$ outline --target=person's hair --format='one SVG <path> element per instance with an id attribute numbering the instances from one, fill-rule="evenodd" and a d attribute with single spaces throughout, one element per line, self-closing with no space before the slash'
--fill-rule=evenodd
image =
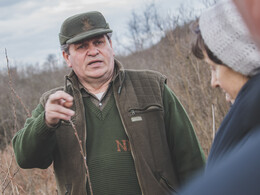
<path id="1" fill-rule="evenodd" d="M 208 47 L 204 41 L 202 36 L 200 32 L 201 31 L 198 31 L 196 32 L 197 36 L 196 42 L 192 45 L 192 52 L 196 58 L 197 57 L 199 59 L 203 60 L 205 57 L 203 52 L 207 52 L 206 53 L 210 60 L 211 60 L 215 63 L 219 64 L 220 65 L 226 65 L 219 59 L 218 59 Z"/>
<path id="2" fill-rule="evenodd" d="M 64 44 L 62 45 L 61 46 L 61 50 L 68 54 L 69 56 L 70 52 L 69 54 L 69 48 L 70 44 Z M 113 33 L 108 33 L 104 35 L 108 38 L 108 39 L 110 42 L 112 34 Z M 80 42 L 82 42 L 81 40 Z"/>
<path id="3" fill-rule="evenodd" d="M 113 33 L 107 33 L 106 35 L 109 41 L 110 39 L 111 41 L 112 34 Z"/>
<path id="4" fill-rule="evenodd" d="M 69 54 L 69 44 L 65 44 L 61 45 L 61 50 L 68 54 Z"/>

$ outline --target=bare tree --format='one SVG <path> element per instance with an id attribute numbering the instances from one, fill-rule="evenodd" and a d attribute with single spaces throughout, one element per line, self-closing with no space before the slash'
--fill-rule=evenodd
<path id="1" fill-rule="evenodd" d="M 194 1 L 185 1 L 181 3 L 177 10 L 164 15 L 162 13 L 159 6 L 154 3 L 146 4 L 142 10 L 136 11 L 137 10 L 132 11 L 130 18 L 127 24 L 127 31 L 125 37 L 120 39 L 116 38 L 117 45 L 127 52 L 127 54 L 137 52 L 139 52 L 152 46 L 159 42 L 163 37 L 167 36 L 180 27 L 185 25 L 198 18 L 200 14 L 204 9 L 209 7 L 215 4 L 219 0 L 197 0 L 196 3 L 200 3 L 202 6 L 201 10 L 195 10 L 193 4 L 194 6 Z M 174 36 L 171 40 L 175 40 Z M 122 39 L 126 40 L 128 41 L 122 41 Z"/>
<path id="2" fill-rule="evenodd" d="M 165 29 L 165 25 L 163 17 L 159 14 L 158 9 L 154 3 L 153 3 L 146 5 L 144 9 L 141 13 L 137 13 L 136 11 L 132 11 L 132 14 L 130 19 L 128 23 L 128 36 L 131 43 L 128 47 L 134 47 L 134 49 L 129 49 L 129 50 L 134 52 L 143 50 L 153 45 L 159 41 L 164 35 Z"/>
<path id="3" fill-rule="evenodd" d="M 49 54 L 47 57 L 45 62 L 44 63 L 44 67 L 47 67 L 47 69 L 51 70 L 55 70 L 53 69 L 57 68 L 58 60 L 57 61 L 57 56 L 54 54 Z"/>

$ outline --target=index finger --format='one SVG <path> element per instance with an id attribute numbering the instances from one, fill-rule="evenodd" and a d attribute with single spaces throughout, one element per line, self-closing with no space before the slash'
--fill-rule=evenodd
<path id="1" fill-rule="evenodd" d="M 61 100 L 61 99 L 67 102 L 71 102 L 73 101 L 73 97 L 67 93 L 63 91 L 58 91 L 53 94 L 49 96 L 49 100 L 53 103 L 56 101 Z"/>

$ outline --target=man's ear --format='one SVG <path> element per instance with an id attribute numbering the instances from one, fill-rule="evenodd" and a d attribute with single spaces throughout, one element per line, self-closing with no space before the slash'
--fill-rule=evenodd
<path id="1" fill-rule="evenodd" d="M 72 66 L 70 62 L 69 57 L 70 56 L 67 52 L 63 51 L 62 50 L 63 57 L 66 62 L 69 68 L 70 67 L 71 69 Z"/>
<path id="2" fill-rule="evenodd" d="M 112 40 L 110 39 L 112 38 L 108 39 L 110 45 L 113 51 L 113 56 L 115 56 L 114 50 L 112 44 Z"/>

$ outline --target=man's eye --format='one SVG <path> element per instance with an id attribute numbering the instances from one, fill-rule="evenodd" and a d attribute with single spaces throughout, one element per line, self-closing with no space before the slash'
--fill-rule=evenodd
<path id="1" fill-rule="evenodd" d="M 94 44 L 97 46 L 101 45 L 105 42 L 104 41 L 98 40 L 97 42 L 96 40 Z"/>
<path id="2" fill-rule="evenodd" d="M 84 44 L 80 45 L 76 48 L 78 49 L 82 49 L 86 48 L 86 45 Z"/>

